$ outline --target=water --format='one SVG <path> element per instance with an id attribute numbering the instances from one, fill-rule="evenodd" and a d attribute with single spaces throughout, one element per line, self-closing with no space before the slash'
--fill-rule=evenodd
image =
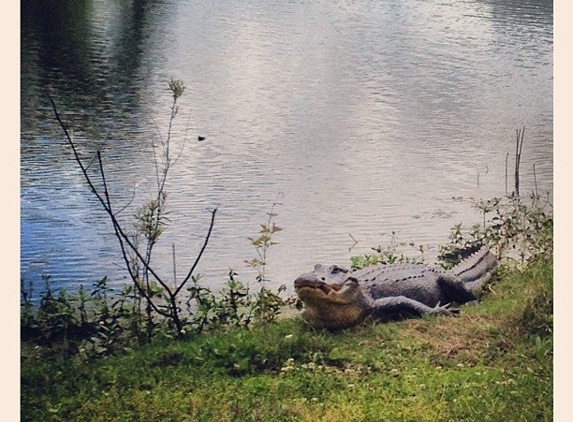
<path id="1" fill-rule="evenodd" d="M 172 247 L 175 243 L 178 278 L 189 270 L 209 225 L 209 209 L 218 208 L 215 230 L 199 268 L 205 283 L 219 286 L 233 267 L 246 282 L 254 280 L 254 272 L 243 263 L 257 254 L 247 238 L 256 235 L 275 201 L 276 223 L 283 228 L 269 252 L 267 270 L 273 286 L 291 282 L 318 262 L 346 264 L 351 255 L 368 252 L 371 247 L 401 241 L 427 246 L 430 256 L 446 239 L 453 224 L 480 222 L 480 217 L 467 200 L 504 195 L 506 153 L 512 172 L 516 129 L 526 126 L 522 165 L 522 192 L 551 192 L 553 176 L 552 43 L 553 2 L 546 0 L 405 0 L 400 2 L 295 0 L 147 1 L 92 0 L 22 1 L 21 176 L 21 276 L 37 282 L 44 274 L 70 289 L 107 277 L 120 284 L 126 275 L 110 222 L 85 184 L 53 114 L 48 96 L 52 97 L 73 134 L 86 163 L 101 149 L 116 208 L 131 204 L 120 216 L 127 222 L 154 185 L 153 142 L 166 134 L 170 102 L 166 81 L 173 77 L 185 82 L 172 147 L 180 157 L 171 171 L 167 189 L 171 224 L 158 246 L 156 262 L 166 279 L 173 274 Z"/>

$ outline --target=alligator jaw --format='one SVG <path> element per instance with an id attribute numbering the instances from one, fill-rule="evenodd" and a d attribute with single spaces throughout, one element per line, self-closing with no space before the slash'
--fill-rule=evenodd
<path id="1" fill-rule="evenodd" d="M 304 321 L 316 328 L 323 328 L 331 330 L 336 330 L 348 327 L 356 324 L 361 321 L 367 310 L 361 300 L 362 295 L 358 287 L 358 281 L 353 277 L 347 277 L 343 283 L 327 283 L 320 278 L 308 273 L 296 279 L 294 285 L 299 298 L 305 303 L 305 309 L 301 315 Z"/>
<path id="2" fill-rule="evenodd" d="M 326 295 L 333 291 L 339 291 L 342 287 L 342 285 L 332 283 L 328 284 L 321 280 L 315 277 L 301 276 L 295 280 L 294 285 L 297 294 L 304 290 L 311 290 L 315 291 L 320 290 Z"/>

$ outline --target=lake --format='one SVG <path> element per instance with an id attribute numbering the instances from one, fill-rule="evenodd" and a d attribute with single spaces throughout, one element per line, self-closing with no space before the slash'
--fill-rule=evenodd
<path id="1" fill-rule="evenodd" d="M 175 122 L 171 147 L 178 160 L 170 170 L 167 187 L 170 224 L 158 243 L 154 260 L 165 278 L 173 277 L 173 247 L 178 277 L 187 272 L 200 248 L 209 225 L 209 209 L 218 208 L 214 231 L 198 270 L 207 286 L 221 286 L 232 267 L 244 282 L 254 283 L 254 271 L 244 263 L 257 255 L 248 238 L 257 235 L 275 201 L 276 224 L 282 227 L 268 253 L 267 273 L 272 287 L 288 284 L 318 263 L 348 265 L 350 256 L 370 252 L 370 248 L 406 242 L 406 254 L 423 245 L 431 262 L 455 224 L 471 225 L 482 220 L 469 198 L 486 199 L 512 192 L 512 177 L 506 188 L 506 156 L 510 175 L 513 171 L 516 129 L 526 128 L 521 167 L 521 192 L 553 193 L 553 2 L 548 0 L 405 0 L 398 1 L 244 0 L 53 0 L 21 1 L 21 277 L 38 284 L 48 274 L 56 287 L 75 289 L 108 276 L 112 284 L 121 284 L 127 275 L 110 222 L 85 183 L 49 104 L 52 96 L 87 164 L 101 151 L 112 197 L 128 230 L 132 214 L 152 196 L 155 184 L 154 145 L 166 137 L 171 100 L 166 81 L 179 78 L 186 86 Z"/>

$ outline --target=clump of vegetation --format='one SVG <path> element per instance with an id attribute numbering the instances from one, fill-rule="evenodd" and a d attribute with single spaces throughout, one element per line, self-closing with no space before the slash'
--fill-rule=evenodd
<path id="1" fill-rule="evenodd" d="M 548 256 L 552 257 L 553 251 L 553 215 L 550 211 L 549 197 L 543 198 L 533 192 L 530 197 L 530 202 L 526 203 L 521 197 L 515 195 L 487 200 L 474 201 L 474 206 L 482 212 L 483 222 L 466 230 L 461 223 L 454 227 L 450 236 L 450 243 L 441 248 L 441 256 L 455 255 L 455 251 L 463 249 L 476 244 L 487 244 L 495 249 L 499 257 L 521 263 Z"/>
<path id="2" fill-rule="evenodd" d="M 44 277 L 45 289 L 40 298 L 38 306 L 34 306 L 33 285 L 22 286 L 21 339 L 26 344 L 42 348 L 47 354 L 65 358 L 76 355 L 86 358 L 101 356 L 128 346 L 125 338 L 132 338 L 129 334 L 133 333 L 133 325 L 139 317 L 132 303 L 133 291 L 132 286 L 126 286 L 117 294 L 112 295 L 112 289 L 108 287 L 107 277 L 92 285 L 93 289 L 89 295 L 82 285 L 78 293 L 68 293 L 65 289 L 52 290 L 49 277 Z"/>
<path id="3" fill-rule="evenodd" d="M 483 221 L 468 228 L 461 223 L 454 226 L 451 231 L 448 244 L 440 246 L 438 259 L 443 267 L 450 268 L 458 263 L 481 245 L 488 245 L 506 265 L 518 265 L 538 259 L 553 258 L 553 217 L 549 195 L 544 198 L 532 192 L 528 202 L 515 194 L 509 196 L 487 200 L 471 200 L 473 206 L 482 212 Z M 406 246 L 416 248 L 413 243 L 397 245 L 393 240 L 388 247 L 379 246 L 372 249 L 373 253 L 351 256 L 351 266 L 354 271 L 371 265 L 401 263 L 425 263 L 424 248 L 421 244 L 417 249 L 419 256 L 404 255 L 400 248 Z"/>
<path id="4" fill-rule="evenodd" d="M 84 359 L 93 359 L 124 351 L 155 338 L 189 337 L 200 333 L 235 327 L 247 328 L 254 323 L 270 323 L 276 320 L 285 302 L 278 296 L 287 287 L 283 286 L 275 293 L 264 285 L 266 278 L 261 268 L 267 261 L 267 251 L 274 244 L 273 235 L 281 229 L 272 221 L 278 214 L 270 212 L 268 221 L 261 225 L 261 237 L 250 239 L 259 257 L 260 248 L 265 247 L 264 261 L 250 260 L 249 265 L 258 262 L 260 272 L 255 281 L 263 285 L 254 292 L 238 278 L 238 274 L 233 270 L 229 271 L 227 281 L 217 293 L 200 283 L 200 277 L 193 277 L 187 292 L 185 307 L 180 314 L 181 330 L 174 330 L 170 319 L 156 320 L 151 328 L 140 323 L 145 316 L 138 305 L 140 297 L 131 285 L 126 285 L 118 293 L 109 287 L 107 277 L 93 284 L 90 294 L 82 285 L 78 292 L 71 293 L 62 288 L 56 291 L 52 289 L 49 276 L 44 276 L 44 289 L 37 302 L 34 293 L 34 285 L 22 283 L 21 322 L 22 340 L 28 344 L 45 348 L 46 352 L 68 357 L 76 355 Z M 157 284 L 152 284 L 156 295 L 165 294 Z"/>

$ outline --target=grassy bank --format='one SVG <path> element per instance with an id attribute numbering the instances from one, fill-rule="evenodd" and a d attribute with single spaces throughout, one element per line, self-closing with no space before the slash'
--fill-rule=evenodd
<path id="1" fill-rule="evenodd" d="M 22 344 L 22 421 L 409 421 L 552 421 L 552 266 L 550 261 L 537 261 L 522 270 L 501 271 L 480 304 L 465 306 L 458 317 L 428 317 L 381 324 L 372 322 L 338 333 L 315 331 L 296 318 L 244 329 L 228 329 L 177 340 L 164 339 L 111 356 L 86 361 L 79 356 L 63 359 L 44 349 Z"/>

